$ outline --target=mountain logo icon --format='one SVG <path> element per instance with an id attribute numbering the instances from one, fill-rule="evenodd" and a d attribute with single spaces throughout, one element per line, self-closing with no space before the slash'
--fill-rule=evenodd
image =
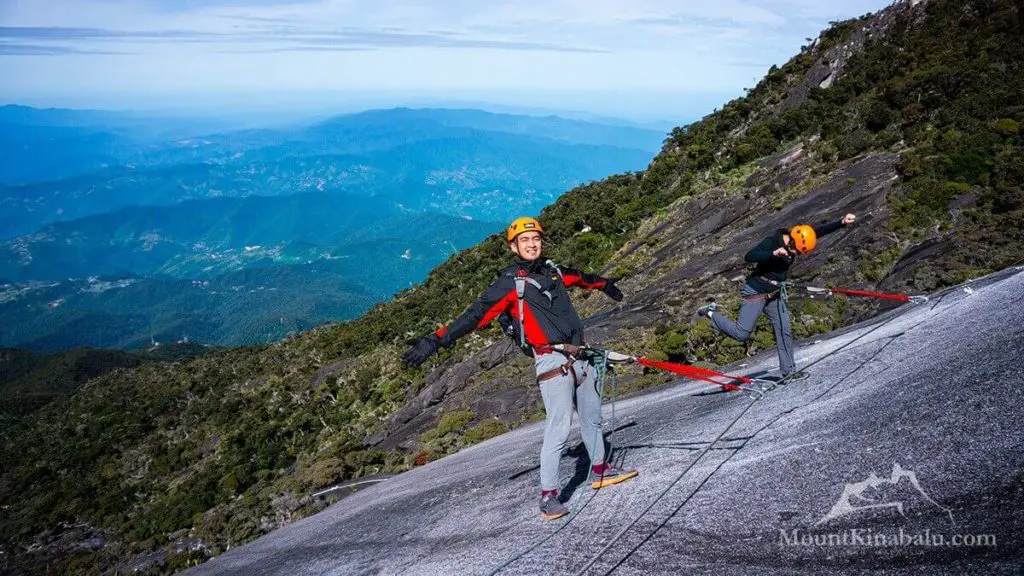
<path id="1" fill-rule="evenodd" d="M 872 509 L 894 509 L 905 518 L 909 506 L 916 504 L 915 500 L 921 500 L 945 513 L 949 518 L 951 524 L 955 525 L 951 509 L 943 506 L 931 497 L 922 487 L 914 472 L 903 468 L 899 463 L 895 463 L 889 478 L 881 478 L 872 471 L 868 478 L 859 482 L 845 484 L 842 494 L 828 513 L 814 525 L 819 526 L 835 519 L 860 511 Z M 907 497 L 899 500 L 884 497 L 888 495 L 879 490 L 890 486 L 904 492 Z"/>

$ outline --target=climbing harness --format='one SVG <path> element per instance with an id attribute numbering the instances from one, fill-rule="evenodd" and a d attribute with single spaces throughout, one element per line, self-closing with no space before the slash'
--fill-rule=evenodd
<path id="1" fill-rule="evenodd" d="M 519 346 L 525 355 L 533 357 L 533 349 L 525 339 L 525 293 L 527 284 L 536 288 L 538 292 L 547 297 L 549 302 L 553 302 L 553 296 L 550 291 L 544 290 L 538 281 L 528 276 L 528 272 L 521 268 L 516 271 L 514 279 L 516 293 L 518 317 L 514 320 L 518 323 L 518 334 Z M 498 319 L 504 331 L 512 338 L 516 339 L 516 324 L 503 313 Z M 564 283 L 564 278 L 561 269 L 550 259 L 545 262 L 553 268 Z"/>
<path id="2" fill-rule="evenodd" d="M 760 280 L 773 285 L 779 289 L 769 292 L 742 297 L 747 301 L 768 300 L 769 301 L 778 298 L 788 303 L 789 295 L 789 288 L 793 283 L 789 281 L 776 281 L 760 277 Z"/>
<path id="3" fill-rule="evenodd" d="M 551 301 L 553 297 L 549 291 L 543 290 L 539 282 L 529 277 L 524 269 L 518 270 L 514 279 L 516 290 L 519 330 L 520 347 L 524 348 L 528 345 L 525 339 L 524 314 L 524 300 L 526 285 L 529 284 L 533 286 Z"/>
<path id="4" fill-rule="evenodd" d="M 564 283 L 564 276 L 562 271 L 558 265 L 552 260 L 548 259 L 545 263 L 550 266 L 555 270 L 559 277 Z"/>

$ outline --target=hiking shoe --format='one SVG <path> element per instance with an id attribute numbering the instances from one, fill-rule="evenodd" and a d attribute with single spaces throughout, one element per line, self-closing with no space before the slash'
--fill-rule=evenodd
<path id="1" fill-rule="evenodd" d="M 603 472 L 599 474 L 595 472 L 596 479 L 591 484 L 593 489 L 597 489 L 608 486 L 620 483 L 638 475 L 639 472 L 635 470 L 620 470 L 605 463 Z"/>
<path id="2" fill-rule="evenodd" d="M 753 357 L 757 353 L 758 349 L 756 344 L 752 337 L 744 342 L 744 348 L 746 357 Z"/>
<path id="3" fill-rule="evenodd" d="M 557 519 L 569 514 L 570 510 L 562 503 L 558 499 L 557 494 L 546 494 L 541 497 L 539 506 L 541 515 L 544 519 L 551 520 Z"/>
<path id="4" fill-rule="evenodd" d="M 789 383 L 809 378 L 809 373 L 804 371 L 796 371 L 783 376 L 779 381 L 778 384 L 785 385 Z"/>
<path id="5" fill-rule="evenodd" d="M 717 305 L 713 298 L 709 298 L 708 303 L 700 307 L 695 313 L 697 316 L 711 318 L 712 314 L 716 309 Z"/>

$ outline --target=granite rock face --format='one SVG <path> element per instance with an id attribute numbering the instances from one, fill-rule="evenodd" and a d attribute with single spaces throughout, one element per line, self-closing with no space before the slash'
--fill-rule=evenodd
<path id="1" fill-rule="evenodd" d="M 506 563 L 506 574 L 669 574 L 713 572 L 726 574 L 861 573 L 1012 573 L 1019 571 L 1024 529 L 1024 453 L 1018 449 L 1024 426 L 1018 408 L 1024 400 L 1024 339 L 1023 274 L 1013 269 L 940 293 L 923 305 L 905 305 L 798 349 L 797 359 L 812 372 L 809 379 L 774 389 L 757 402 L 739 393 L 723 393 L 704 383 L 680 382 L 617 404 L 615 423 L 606 405 L 605 428 L 617 464 L 641 470 L 637 479 L 594 492 L 586 483 L 585 453 L 575 445 L 562 458 L 561 477 L 572 516 L 552 522 L 542 520 L 537 512 L 538 457 L 543 427 L 530 425 L 372 486 L 323 511 L 202 564 L 189 574 L 488 574 Z M 775 359 L 753 360 L 740 371 L 756 376 L 771 369 Z"/>

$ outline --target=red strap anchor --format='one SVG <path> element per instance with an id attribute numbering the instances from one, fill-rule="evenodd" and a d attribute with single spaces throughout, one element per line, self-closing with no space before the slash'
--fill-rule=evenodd
<path id="1" fill-rule="evenodd" d="M 752 380 L 747 377 L 729 375 L 690 365 L 650 360 L 644 357 L 640 357 L 635 360 L 642 365 L 677 374 L 688 378 L 707 382 L 718 385 L 728 391 L 741 391 L 741 386 L 734 383 L 751 384 Z M 726 379 L 732 382 L 722 382 L 715 379 Z"/>
<path id="2" fill-rule="evenodd" d="M 867 297 L 886 300 L 917 303 L 923 303 L 928 301 L 928 297 L 914 295 L 910 296 L 901 294 L 876 292 L 852 289 L 834 288 L 827 288 L 811 287 L 805 287 L 811 295 L 818 295 L 829 296 L 833 294 L 841 294 L 849 296 Z"/>

